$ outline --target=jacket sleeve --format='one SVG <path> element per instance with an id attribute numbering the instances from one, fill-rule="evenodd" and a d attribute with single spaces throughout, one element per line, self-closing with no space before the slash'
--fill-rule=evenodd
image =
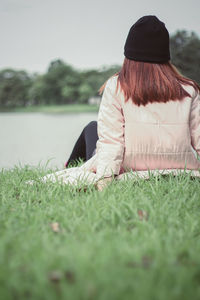
<path id="1" fill-rule="evenodd" d="M 190 120 L 190 126 L 191 142 L 192 146 L 198 154 L 200 157 L 200 96 L 199 91 L 194 99 L 193 99 L 191 107 Z"/>
<path id="2" fill-rule="evenodd" d="M 123 158 L 124 150 L 124 118 L 122 108 L 120 102 L 116 93 L 115 94 L 116 82 L 114 78 L 110 78 L 107 82 L 103 93 L 100 107 L 98 117 L 98 128 L 97 126 L 99 139 L 97 142 L 97 163 L 96 170 L 97 178 L 106 177 L 119 174 Z"/>

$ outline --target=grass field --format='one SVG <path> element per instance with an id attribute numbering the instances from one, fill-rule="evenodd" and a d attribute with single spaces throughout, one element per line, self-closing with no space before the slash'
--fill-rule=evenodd
<path id="1" fill-rule="evenodd" d="M 48 105 L 40 106 L 29 106 L 25 107 L 7 108 L 0 108 L 0 112 L 32 112 L 51 113 L 77 113 L 92 112 L 96 112 L 98 111 L 98 107 L 97 105 L 79 104 L 69 104 L 67 105 L 52 105 L 46 106 Z"/>
<path id="2" fill-rule="evenodd" d="M 64 186 L 50 183 L 44 184 L 38 182 L 31 187 L 24 182 L 29 179 L 37 179 L 41 176 L 46 174 L 47 170 L 27 167 L 20 169 L 16 167 L 12 170 L 0 172 L 0 299 L 4 300 L 11 299 L 19 300 L 36 299 L 46 300 L 63 299 L 93 299 L 124 300 L 128 299 L 145 300 L 166 300 L 170 299 L 193 300 L 200 299 L 200 179 L 192 179 L 187 175 L 159 177 L 145 181 L 141 179 L 136 181 L 114 182 L 101 193 L 91 186 L 86 190 L 77 191 L 75 187 Z"/>

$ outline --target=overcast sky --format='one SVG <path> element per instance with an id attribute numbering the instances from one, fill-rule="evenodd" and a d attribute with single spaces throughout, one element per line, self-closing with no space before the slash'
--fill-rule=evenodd
<path id="1" fill-rule="evenodd" d="M 121 64 L 124 58 L 123 51 L 125 41 L 130 27 L 142 16 L 152 14 L 160 18 L 166 25 L 170 33 L 174 33 L 177 29 L 185 29 L 191 31 L 195 31 L 200 37 L 200 0 L 192 0 L 188 1 L 182 0 L 122 0 L 16 0 L 0 0 L 0 43 L 1 41 L 0 69 L 7 67 L 11 67 L 17 69 L 24 69 L 30 72 L 37 72 L 41 73 L 45 72 L 51 60 L 59 58 L 79 69 L 97 68 L 104 65 Z"/>

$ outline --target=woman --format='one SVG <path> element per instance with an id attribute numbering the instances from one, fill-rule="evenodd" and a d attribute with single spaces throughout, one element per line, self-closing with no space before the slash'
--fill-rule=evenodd
<path id="1" fill-rule="evenodd" d="M 97 130 L 94 122 L 86 127 L 80 137 L 68 162 L 80 157 L 87 161 L 82 167 L 71 169 L 72 173 L 79 170 L 92 172 L 100 190 L 116 176 L 130 170 L 135 171 L 158 170 L 200 170 L 200 162 L 197 158 L 200 153 L 200 88 L 197 83 L 180 75 L 170 62 L 169 35 L 164 23 L 154 16 L 143 16 L 131 28 L 127 37 L 124 49 L 125 60 L 120 71 L 107 80 L 100 90 L 103 94 L 98 116 Z M 70 168 L 60 173 L 61 177 L 70 176 Z M 77 149 L 82 152 L 77 156 Z"/>

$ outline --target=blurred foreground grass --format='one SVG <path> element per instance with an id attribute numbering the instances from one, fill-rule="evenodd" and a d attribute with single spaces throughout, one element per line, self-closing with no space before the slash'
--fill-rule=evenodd
<path id="1" fill-rule="evenodd" d="M 0 298 L 5 300 L 10 299 L 53 299 L 120 299 L 154 300 L 171 299 L 200 299 L 200 183 L 198 179 L 192 179 L 187 175 L 159 177 L 148 180 L 141 180 L 121 182 L 114 182 L 102 192 L 96 191 L 93 186 L 79 191 L 74 187 L 51 183 L 41 184 L 37 179 L 49 172 L 43 169 L 27 167 L 21 169 L 17 168 L 0 172 Z M 24 182 L 29 179 L 36 179 L 36 185 L 30 186 Z"/>
<path id="2" fill-rule="evenodd" d="M 69 104 L 65 105 L 54 105 L 34 106 L 21 107 L 11 108 L 0 108 L 0 112 L 33 112 L 52 113 L 75 113 L 94 112 L 98 112 L 98 105 L 80 104 Z"/>

